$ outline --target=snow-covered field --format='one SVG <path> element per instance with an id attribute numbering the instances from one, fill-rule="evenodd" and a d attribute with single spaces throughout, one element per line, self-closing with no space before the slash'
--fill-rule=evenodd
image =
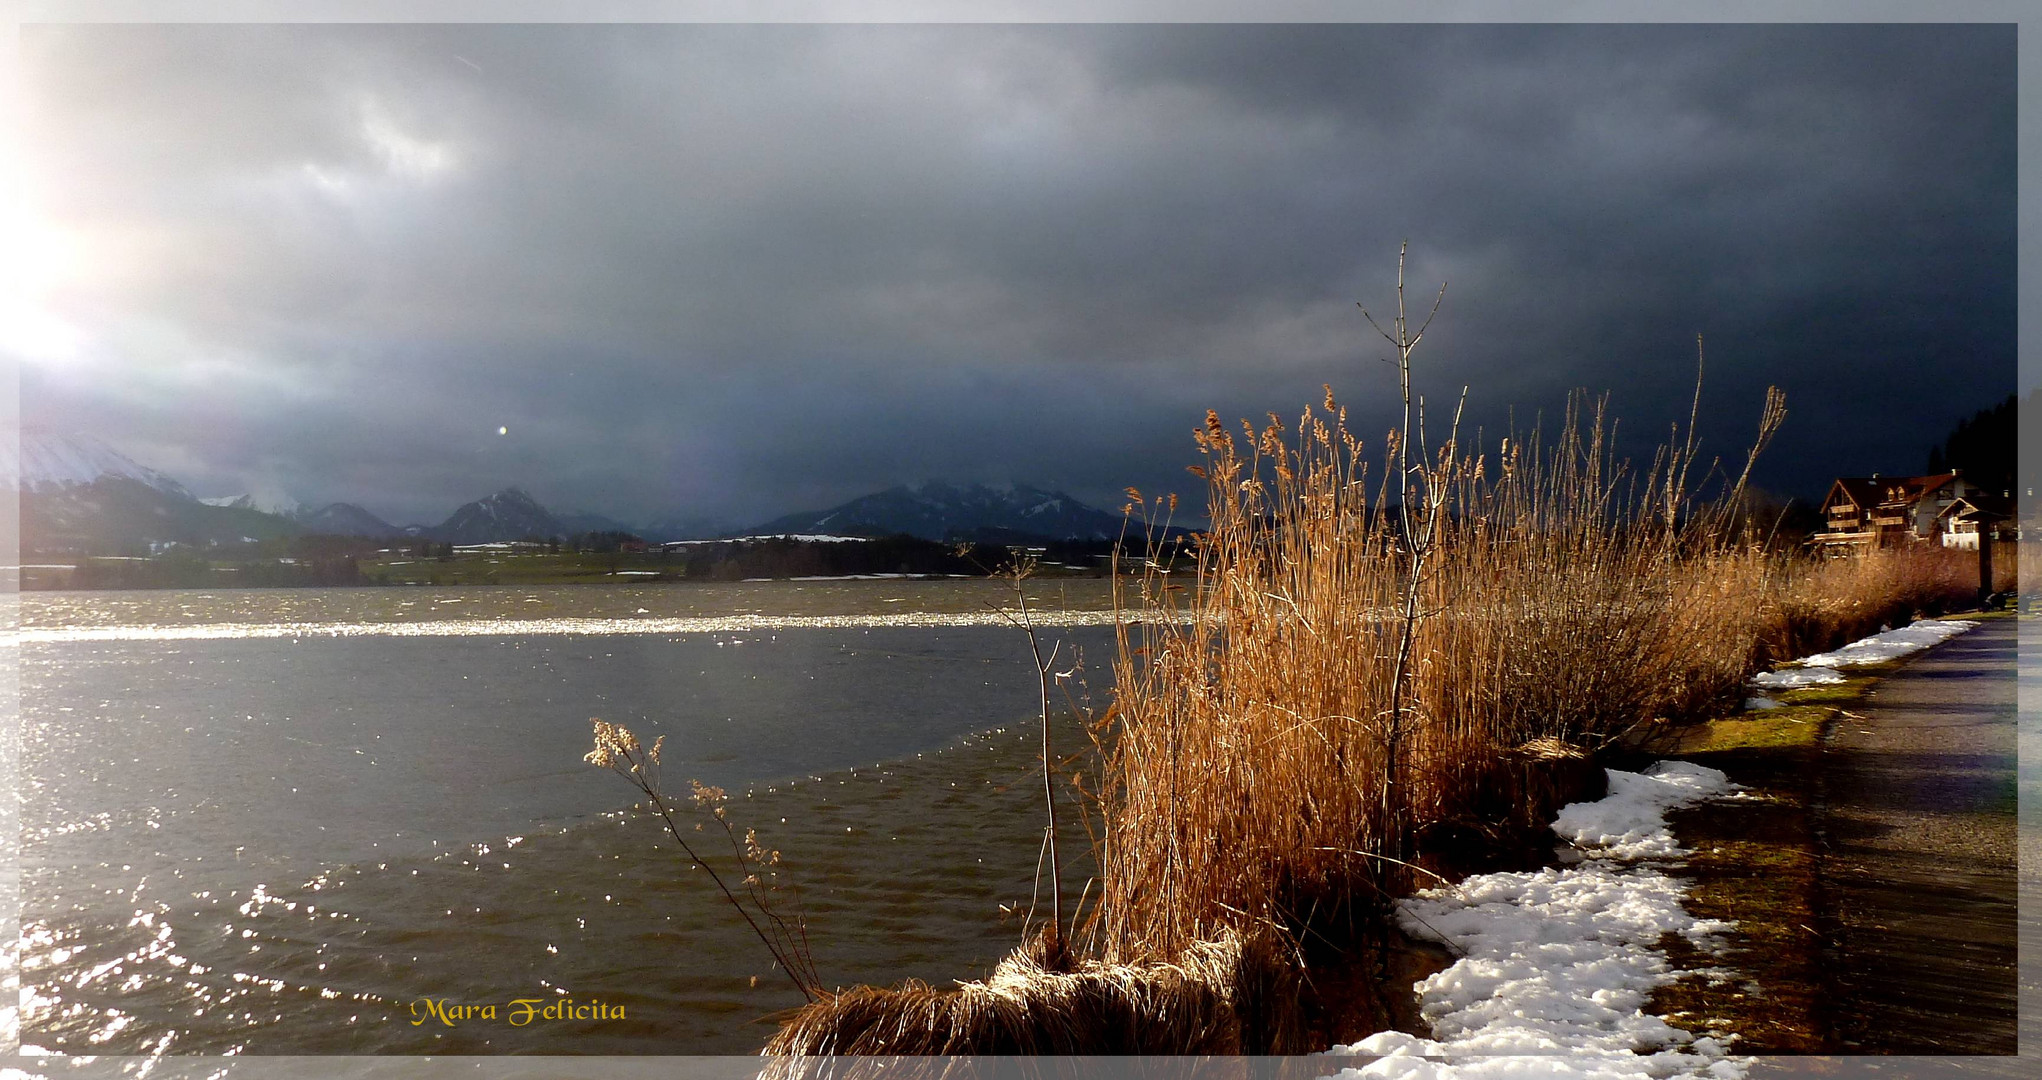
<path id="1" fill-rule="evenodd" d="M 1446 942 L 1461 958 L 1416 986 L 1431 1040 L 1391 1030 L 1330 1052 L 1382 1057 L 1338 1075 L 1396 1080 L 1482 1080 L 1527 1077 L 1638 1078 L 1695 1075 L 1727 1079 L 1743 1076 L 1747 1063 L 1729 1056 L 1725 1041 L 1680 1030 L 1643 1011 L 1653 991 L 1680 976 L 1657 947 L 1663 933 L 1679 933 L 1707 952 L 1722 948 L 1717 934 L 1730 924 L 1693 918 L 1681 905 L 1686 885 L 1653 864 L 1684 855 L 1664 819 L 1668 810 L 1735 791 L 1723 773 L 1685 762 L 1662 762 L 1641 774 L 1609 770 L 1611 792 L 1605 799 L 1563 807 L 1553 826 L 1577 861 L 1564 867 L 1473 876 L 1456 886 L 1427 890 L 1399 904 L 1399 927 L 1416 938 Z"/>

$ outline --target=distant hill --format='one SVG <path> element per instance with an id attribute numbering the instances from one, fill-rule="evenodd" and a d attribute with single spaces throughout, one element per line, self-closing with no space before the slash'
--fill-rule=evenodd
<path id="1" fill-rule="evenodd" d="M 123 477 L 178 499 L 194 501 L 192 495 L 177 481 L 118 452 L 101 440 L 85 434 L 59 432 L 32 425 L 21 426 L 18 441 L 0 439 L 0 486 L 12 486 L 24 492 L 55 492 L 91 484 L 103 477 Z"/>
<path id="2" fill-rule="evenodd" d="M 432 539 L 459 544 L 489 543 L 530 538 L 562 538 L 571 535 L 571 531 L 528 494 L 518 487 L 509 487 L 457 508 L 447 520 L 426 533 Z"/>
<path id="3" fill-rule="evenodd" d="M 96 554 L 144 554 L 167 543 L 201 547 L 273 539 L 301 534 L 304 527 L 288 519 L 246 508 L 212 506 L 186 496 L 177 495 L 130 476 L 106 474 L 87 483 L 42 490 L 24 490 L 21 495 L 21 538 L 24 551 Z"/>
<path id="4" fill-rule="evenodd" d="M 1068 495 L 1023 484 L 957 486 L 939 482 L 927 482 L 879 491 L 826 510 L 787 515 L 745 530 L 751 534 L 826 534 L 876 536 L 903 534 L 929 540 L 976 540 L 984 542 L 1019 543 L 1034 541 L 1109 541 L 1122 535 L 1123 518 L 1086 505 Z"/>
<path id="5" fill-rule="evenodd" d="M 126 456 L 96 437 L 24 424 L 17 440 L 0 439 L 0 488 L 19 491 L 20 535 L 23 551 L 92 554 L 145 554 L 169 544 L 206 546 L 297 535 L 303 530 L 292 520 L 225 499 L 226 506 L 199 501 L 179 482 Z"/>
<path id="6" fill-rule="evenodd" d="M 308 535 L 377 539 L 419 537 L 462 545 L 532 538 L 565 538 L 584 532 L 636 532 L 627 525 L 599 515 L 580 514 L 558 519 L 523 490 L 512 486 L 457 508 L 444 522 L 433 526 L 395 526 L 359 505 L 335 502 L 311 510 L 285 498 L 260 499 L 247 493 L 199 500 L 173 478 L 139 463 L 93 437 L 24 426 L 17 441 L 0 440 L 0 485 L 20 491 L 21 535 L 25 550 L 87 554 L 142 554 L 173 544 L 203 547 Z"/>
<path id="7" fill-rule="evenodd" d="M 237 495 L 202 498 L 197 500 L 208 505 L 233 509 L 250 509 L 287 518 L 301 519 L 309 509 L 289 498 L 260 498 L 251 494 Z"/>
<path id="8" fill-rule="evenodd" d="M 404 535 L 404 530 L 387 522 L 364 508 L 351 503 L 335 502 L 316 510 L 300 512 L 296 518 L 308 533 L 335 536 L 351 536 L 373 538 L 390 538 Z"/>
<path id="9" fill-rule="evenodd" d="M 394 525 L 358 504 L 334 502 L 312 509 L 283 497 L 243 494 L 197 499 L 175 479 L 139 463 L 93 437 L 24 426 L 17 443 L 0 442 L 0 484 L 21 491 L 21 537 L 27 550 L 100 554 L 147 552 L 171 543 L 202 546 L 305 536 L 387 539 L 416 538 L 460 545 L 603 533 L 630 533 L 656 542 L 735 535 L 909 536 L 941 543 L 963 540 L 996 545 L 1112 542 L 1123 534 L 1122 517 L 1090 507 L 1065 493 L 1019 483 L 997 486 L 929 482 L 879 491 L 826 510 L 792 514 L 742 530 L 720 527 L 713 521 L 675 517 L 641 527 L 592 512 L 554 514 L 521 488 L 509 487 L 461 506 L 438 525 Z"/>

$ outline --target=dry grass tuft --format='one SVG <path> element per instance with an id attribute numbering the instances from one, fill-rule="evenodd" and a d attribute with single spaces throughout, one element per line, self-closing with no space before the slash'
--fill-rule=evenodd
<path id="1" fill-rule="evenodd" d="M 1092 1054 L 1279 1054 L 1308 1052 L 1298 1018 L 1298 965 L 1278 938 L 1230 934 L 1196 944 L 1170 961 L 1127 965 L 1083 960 L 1060 969 L 1044 964 L 1036 949 L 1017 951 L 1001 963 L 986 980 L 940 990 L 915 981 L 896 988 L 857 987 L 805 1008 L 783 1026 L 763 1052 L 771 1056 L 880 1055 L 1016 1056 Z"/>

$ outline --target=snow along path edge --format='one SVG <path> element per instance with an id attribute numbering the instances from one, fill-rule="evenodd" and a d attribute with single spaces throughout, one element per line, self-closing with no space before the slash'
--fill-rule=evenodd
<path id="1" fill-rule="evenodd" d="M 1776 671 L 1762 672 L 1753 677 L 1751 685 L 1760 689 L 1787 689 L 1842 683 L 1846 678 L 1838 668 L 1874 664 L 1896 660 L 1940 643 L 1980 625 L 1977 621 L 1957 620 L 1919 620 L 1907 626 L 1882 632 L 1850 643 L 1834 651 L 1816 654 L 1793 661 Z"/>
<path id="2" fill-rule="evenodd" d="M 1686 1075 L 1731 1080 L 1744 1076 L 1749 1062 L 1728 1056 L 1723 1039 L 1695 1036 L 1643 1011 L 1653 991 L 1681 976 L 1657 948 L 1663 933 L 1678 933 L 1706 952 L 1721 952 L 1725 922 L 1697 919 L 1681 906 L 1687 885 L 1646 862 L 1684 855 L 1665 821 L 1666 811 L 1738 791 L 1721 771 L 1670 760 L 1636 774 L 1609 769 L 1610 796 L 1562 808 L 1552 827 L 1578 854 L 1579 862 L 1569 867 L 1472 876 L 1455 887 L 1430 889 L 1398 903 L 1398 926 L 1413 937 L 1451 943 L 1463 957 L 1415 986 L 1432 1040 L 1390 1030 L 1329 1052 L 1381 1057 L 1338 1076 L 1411 1080 L 1515 1080 L 1526 1077 L 1661 1078 Z"/>

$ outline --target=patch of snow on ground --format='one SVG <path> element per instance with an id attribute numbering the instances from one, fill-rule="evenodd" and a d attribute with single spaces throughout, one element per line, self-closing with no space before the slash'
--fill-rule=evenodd
<path id="1" fill-rule="evenodd" d="M 1672 857 L 1683 854 L 1663 818 L 1667 810 L 1731 792 L 1735 788 L 1720 771 L 1686 762 L 1668 761 L 1657 764 L 1641 774 L 1608 769 L 1610 795 L 1596 802 L 1570 804 L 1560 810 L 1551 828 L 1559 837 L 1604 859 L 1634 859 Z"/>
<path id="2" fill-rule="evenodd" d="M 717 539 L 697 539 L 666 541 L 659 546 L 676 547 L 785 540 L 813 543 L 833 543 L 872 542 L 872 537 L 826 534 L 759 534 Z"/>
<path id="3" fill-rule="evenodd" d="M 1957 620 L 1941 621 L 1922 620 L 1902 628 L 1887 631 L 1846 645 L 1836 651 L 1803 658 L 1798 663 L 1805 666 L 1837 667 L 1874 664 L 1897 659 L 1937 644 L 1978 626 L 1978 622 Z"/>
<path id="4" fill-rule="evenodd" d="M 1748 1062 L 1727 1057 L 1727 1046 L 1715 1037 L 1697 1037 L 1643 1011 L 1652 991 L 1679 976 L 1656 946 L 1664 933 L 1679 933 L 1707 952 L 1721 949 L 1717 934 L 1730 924 L 1694 918 L 1681 905 L 1686 883 L 1638 861 L 1683 855 L 1664 821 L 1667 810 L 1730 793 L 1735 788 L 1721 772 L 1684 762 L 1663 762 L 1640 774 L 1609 770 L 1611 794 L 1598 802 L 1571 804 L 1560 811 L 1553 828 L 1585 857 L 1572 867 L 1473 876 L 1455 887 L 1427 890 L 1398 904 L 1399 926 L 1416 938 L 1448 942 L 1463 958 L 1415 986 L 1433 1039 L 1389 1030 L 1331 1053 L 1380 1056 L 1376 1062 L 1338 1074 L 1380 1080 L 1515 1080 L 1539 1076 L 1606 1080 L 1695 1076 L 1732 1080 L 1744 1077 Z"/>
<path id="5" fill-rule="evenodd" d="M 1751 685 L 1761 689 L 1781 690 L 1796 689 L 1811 686 L 1843 683 L 1846 677 L 1840 672 L 1830 667 L 1815 666 L 1811 667 L 1790 667 L 1778 671 L 1758 673 L 1751 681 Z"/>
<path id="6" fill-rule="evenodd" d="M 1742 707 L 1747 711 L 1761 711 L 1775 709 L 1783 707 L 1780 702 L 1766 696 L 1754 696 L 1746 699 Z"/>
<path id="7" fill-rule="evenodd" d="M 1786 690 L 1845 682 L 1845 677 L 1837 668 L 1880 663 L 1897 659 L 1937 644 L 1977 626 L 1977 622 L 1957 620 L 1936 621 L 1922 620 L 1902 628 L 1885 631 L 1846 645 L 1834 651 L 1801 658 L 1777 671 L 1759 673 L 1750 681 L 1753 687 L 1763 690 Z"/>

